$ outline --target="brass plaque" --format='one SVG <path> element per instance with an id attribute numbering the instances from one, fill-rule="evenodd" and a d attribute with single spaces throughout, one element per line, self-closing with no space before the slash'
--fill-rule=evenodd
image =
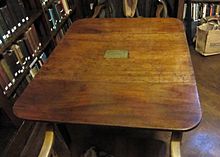
<path id="1" fill-rule="evenodd" d="M 127 59 L 129 54 L 128 50 L 106 50 L 104 56 L 104 58 L 109 59 Z"/>

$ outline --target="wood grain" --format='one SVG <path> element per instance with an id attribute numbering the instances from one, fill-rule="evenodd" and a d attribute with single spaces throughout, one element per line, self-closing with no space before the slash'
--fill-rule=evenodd
<path id="1" fill-rule="evenodd" d="M 183 25 L 179 20 L 171 18 L 161 19 L 154 18 L 146 19 L 87 19 L 76 21 L 71 27 L 64 38 L 55 49 L 48 62 L 40 71 L 36 78 L 27 88 L 15 104 L 14 109 L 14 113 L 19 117 L 24 119 L 83 124 L 88 124 L 118 126 L 141 128 L 149 128 L 163 130 L 176 130 L 185 131 L 193 128 L 198 125 L 201 119 L 201 112 L 195 79 L 185 35 Z M 106 50 L 129 50 L 129 59 L 105 59 L 104 54 Z"/>

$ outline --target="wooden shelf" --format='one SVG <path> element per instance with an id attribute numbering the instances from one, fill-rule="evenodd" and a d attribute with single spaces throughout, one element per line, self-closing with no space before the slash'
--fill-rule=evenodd
<path id="1" fill-rule="evenodd" d="M 11 86 L 13 87 L 10 87 L 8 91 L 6 93 L 7 98 L 9 98 L 18 86 L 26 76 L 27 75 L 29 71 L 27 70 L 28 68 L 27 69 L 28 64 L 25 68 L 24 72 L 17 77 L 15 82 L 16 83 Z"/>
<path id="2" fill-rule="evenodd" d="M 40 57 L 40 56 L 45 48 L 46 48 L 51 41 L 51 37 L 50 39 L 45 39 L 41 40 L 43 44 L 43 45 L 39 51 L 36 55 L 35 57 Z"/>
<path id="3" fill-rule="evenodd" d="M 4 52 L 18 37 L 24 33 L 26 29 L 30 27 L 35 20 L 42 14 L 42 11 L 38 12 L 35 12 L 35 13 L 28 22 L 19 29 L 13 36 L 15 36 L 15 37 L 10 39 L 0 50 L 0 52 Z M 6 94 L 5 94 L 7 98 L 11 97 L 13 93 L 14 93 L 16 89 L 29 72 L 30 68 L 29 69 L 30 64 L 27 64 L 25 68 L 24 73 L 20 74 L 16 79 L 15 85 L 14 83 L 7 91 Z M 51 41 L 52 37 L 47 38 L 43 39 L 40 41 L 44 44 L 43 45 L 39 51 L 35 56 L 34 58 L 39 57 L 42 53 L 42 52 L 48 45 Z M 56 31 L 54 32 L 52 32 L 52 36 L 54 37 L 63 25 L 67 20 L 71 14 L 72 13 L 71 11 L 70 15 L 66 16 L 58 26 Z"/>
<path id="4" fill-rule="evenodd" d="M 26 65 L 24 72 L 25 73 L 20 74 L 16 79 L 15 85 L 14 83 L 11 88 L 6 92 L 6 95 L 8 98 L 11 97 L 12 93 L 14 93 L 14 92 L 23 79 L 24 79 L 29 72 L 30 68 L 29 69 L 30 64 Z M 46 40 L 48 39 L 44 39 L 43 38 L 42 43 L 44 43 L 42 47 L 39 52 L 39 54 L 38 52 L 34 58 L 37 57 L 39 57 L 42 53 L 43 50 L 47 47 L 50 42 L 50 39 Z M 33 58 L 32 62 L 34 60 Z"/>
<path id="5" fill-rule="evenodd" d="M 50 31 L 50 26 L 46 15 L 46 11 L 50 8 L 52 7 L 53 3 L 57 3 L 53 0 L 49 0 L 45 5 L 42 5 L 41 1 L 36 1 L 32 4 L 37 6 L 29 6 L 25 4 L 25 10 L 29 18 L 29 20 L 24 23 L 19 27 L 17 29 L 0 47 L 0 55 L 5 51 L 10 48 L 12 44 L 13 44 L 18 40 L 19 40 L 32 24 L 36 23 L 41 21 L 43 25 L 40 26 L 36 25 L 34 26 L 40 28 L 38 29 L 36 28 L 37 31 L 44 28 L 46 35 L 42 34 L 40 35 L 45 37 L 44 39 L 40 39 L 42 43 L 42 47 L 40 49 L 36 54 L 31 60 L 31 63 L 25 65 L 24 72 L 19 74 L 16 78 L 15 82 L 8 90 L 3 92 L 1 89 L 0 97 L 1 101 L 0 105 L 3 105 L 2 104 L 7 106 L 7 108 L 4 108 L 4 112 L 6 112 L 8 117 L 17 125 L 17 120 L 12 111 L 11 106 L 13 105 L 17 98 L 16 94 L 19 93 L 17 92 L 22 93 L 23 85 L 25 85 L 25 78 L 28 74 L 30 70 L 30 64 L 34 62 L 35 60 L 40 58 L 40 56 L 44 51 L 47 55 L 49 55 L 56 44 L 54 37 L 60 29 L 68 19 L 70 15 L 66 17 L 57 25 L 57 29 L 53 32 Z M 37 8 L 34 10 L 30 10 L 30 8 Z M 27 0 L 28 4 L 31 0 Z M 69 14 L 73 15 L 73 11 Z M 75 10 L 76 6 L 75 8 L 71 10 Z M 43 33 L 45 32 L 41 32 L 39 33 Z"/>
<path id="6" fill-rule="evenodd" d="M 58 24 L 57 29 L 52 32 L 52 37 L 55 37 L 56 35 L 63 25 L 70 17 L 73 12 L 72 10 L 69 15 L 64 18 L 61 22 L 61 23 Z"/>
<path id="7" fill-rule="evenodd" d="M 63 25 L 69 17 L 70 16 L 66 16 L 61 22 L 62 23 L 59 23 L 56 30 L 52 31 L 52 37 L 54 37 L 58 32 Z"/>
<path id="8" fill-rule="evenodd" d="M 2 53 L 11 45 L 12 45 L 13 42 L 27 30 L 27 28 L 29 28 L 33 23 L 42 13 L 42 11 L 35 11 L 32 16 L 31 16 L 29 21 L 25 24 L 14 33 L 10 39 L 9 37 L 9 39 L 0 49 L 0 53 Z"/>

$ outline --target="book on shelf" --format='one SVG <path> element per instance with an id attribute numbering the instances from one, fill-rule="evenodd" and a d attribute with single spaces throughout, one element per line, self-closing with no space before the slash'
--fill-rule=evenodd
<path id="1" fill-rule="evenodd" d="M 28 29 L 25 33 L 25 37 L 26 37 L 28 41 L 27 44 L 29 43 L 29 44 L 31 48 L 31 52 L 35 52 L 31 54 L 34 56 L 35 53 L 37 53 L 37 44 L 35 40 L 34 41 L 34 37 L 32 33 L 32 28 L 31 27 L 29 28 Z"/>
<path id="2" fill-rule="evenodd" d="M 7 62 L 6 61 L 6 60 L 1 53 L 0 58 L 0 63 L 5 73 L 9 79 L 10 83 L 8 85 L 9 87 L 13 84 L 15 83 L 15 79 L 11 70 Z"/>
<path id="3" fill-rule="evenodd" d="M 207 8 L 208 4 L 206 3 L 203 4 L 202 13 L 202 18 L 205 18 L 207 15 Z"/>
<path id="4" fill-rule="evenodd" d="M 3 16 L 8 27 L 11 31 L 12 33 L 16 31 L 17 29 L 17 27 L 19 27 L 24 23 L 30 19 L 26 13 L 26 8 L 25 10 L 24 5 L 22 1 L 23 0 L 8 0 L 4 2 L 6 3 L 2 3 L 2 6 L 0 8 L 1 13 Z"/>
<path id="5" fill-rule="evenodd" d="M 72 22 L 69 18 L 63 25 L 59 31 L 57 33 L 55 37 L 55 41 L 58 43 L 63 37 L 66 32 L 72 23 Z"/>
<path id="6" fill-rule="evenodd" d="M 216 16 L 220 16 L 220 4 L 216 6 L 216 14 L 215 12 Z"/>
<path id="7" fill-rule="evenodd" d="M 43 51 L 42 54 L 39 56 L 41 57 L 39 57 L 43 64 L 47 62 L 47 57 L 45 53 Z"/>
<path id="8" fill-rule="evenodd" d="M 46 64 L 47 58 L 47 57 L 45 53 L 43 51 L 39 58 L 37 57 L 33 60 L 29 67 L 30 68 L 29 75 L 28 74 L 26 78 L 27 80 L 29 82 L 35 77 L 39 70 L 43 65 L 45 62 Z"/>
<path id="9" fill-rule="evenodd" d="M 35 57 L 35 58 L 29 66 L 31 70 L 34 66 L 38 65 L 37 66 L 39 70 L 43 65 L 45 62 L 46 64 L 47 58 L 47 57 L 45 53 L 43 51 L 41 55 L 39 56 L 41 57 Z"/>
<path id="10" fill-rule="evenodd" d="M 26 38 L 21 38 L 23 39 L 18 40 L 16 45 L 15 45 L 17 50 L 19 53 L 20 54 L 21 54 L 24 59 L 25 60 L 21 63 L 24 65 L 27 63 L 30 63 L 31 58 L 32 58 L 29 49 L 28 51 L 28 46 L 25 41 L 24 39 Z"/>
<path id="11" fill-rule="evenodd" d="M 209 16 L 213 16 L 214 10 L 213 4 L 210 4 L 210 7 Z"/>
<path id="12" fill-rule="evenodd" d="M 33 41 L 34 41 L 36 45 L 36 49 L 39 51 L 42 45 L 41 41 L 39 39 L 38 35 L 36 31 L 35 25 L 33 23 L 31 26 L 31 33 L 30 31 L 32 38 L 33 36 Z"/>
<path id="13" fill-rule="evenodd" d="M 36 27 L 35 27 L 37 34 L 39 38 L 39 39 L 43 40 L 47 39 L 48 41 L 49 34 L 50 33 L 46 31 L 47 29 L 46 22 L 43 18 L 43 20 L 39 20 L 35 21 L 35 26 L 38 26 Z M 43 42 L 42 40 L 41 42 Z"/>
<path id="14" fill-rule="evenodd" d="M 47 20 L 48 20 L 48 24 L 49 24 L 50 31 L 53 31 L 54 29 L 54 27 L 51 15 L 50 14 L 49 10 L 47 10 L 45 15 Z"/>
<path id="15" fill-rule="evenodd" d="M 10 19 L 8 19 L 12 22 L 14 21 L 15 24 L 14 25 L 19 27 L 27 21 L 29 20 L 29 18 L 26 12 L 26 7 L 25 9 L 24 4 L 22 0 L 7 0 L 6 3 L 6 8 L 8 8 L 10 16 L 9 15 Z"/>
<path id="16" fill-rule="evenodd" d="M 185 3 L 184 2 L 183 11 L 183 19 L 187 18 L 186 17 L 186 14 L 187 10 L 186 12 L 187 8 L 187 4 Z"/>
<path id="17" fill-rule="evenodd" d="M 2 90 L 5 90 L 6 85 L 7 86 L 3 79 L 1 75 L 0 76 L 0 86 Z"/>
<path id="18" fill-rule="evenodd" d="M 29 18 L 25 10 L 24 3 L 23 4 L 22 0 L 14 0 L 18 2 L 17 4 L 18 4 L 17 8 L 21 11 L 20 15 L 21 14 L 20 16 L 22 17 L 22 22 L 28 21 L 29 19 Z"/>
<path id="19" fill-rule="evenodd" d="M 56 30 L 57 26 L 57 23 L 53 14 L 53 12 L 51 8 L 49 8 L 48 11 L 48 15 L 51 28 L 51 31 Z"/>
<path id="20" fill-rule="evenodd" d="M 60 0 L 62 1 L 57 1 L 52 4 L 51 7 L 48 8 L 47 14 L 47 18 L 50 25 L 51 31 L 53 31 L 57 29 L 60 22 L 61 24 L 62 20 L 70 14 L 71 10 L 69 7 L 69 5 L 67 1 L 65 0 Z"/>
<path id="21" fill-rule="evenodd" d="M 9 3 L 7 3 L 6 10 L 7 13 L 10 18 L 10 20 L 13 26 L 11 30 L 12 32 L 12 33 L 16 31 L 17 29 L 18 22 L 19 22 L 15 14 L 14 15 L 14 10 L 13 9 Z"/>
<path id="22" fill-rule="evenodd" d="M 43 65 L 43 64 L 42 60 L 38 60 L 39 67 L 42 67 Z"/>
<path id="23" fill-rule="evenodd" d="M 14 52 L 12 51 L 14 50 L 8 50 L 4 52 L 3 55 L 3 56 L 7 63 L 9 67 L 9 69 L 12 73 L 14 78 L 18 77 L 18 76 L 20 72 L 21 69 L 22 71 L 22 66 L 18 60 Z"/>
<path id="24" fill-rule="evenodd" d="M 194 21 L 198 21 L 202 18 L 204 18 L 208 16 L 220 16 L 220 4 L 216 3 L 192 3 L 191 6 L 191 17 L 193 20 Z M 185 2 L 183 12 L 183 19 L 187 18 L 186 17 L 187 4 Z"/>
<path id="25" fill-rule="evenodd" d="M 26 14 L 26 10 L 22 1 L 23 0 L 2 0 L 0 4 L 0 45 L 5 45 L 3 44 L 7 43 L 8 39 L 13 36 L 13 35 L 19 28 L 20 27 L 28 21 L 29 19 L 28 15 Z"/>
<path id="26" fill-rule="evenodd" d="M 39 66 L 37 64 L 33 64 L 35 65 L 30 69 L 30 73 L 33 79 L 35 77 L 39 70 Z"/>
<path id="27" fill-rule="evenodd" d="M 33 79 L 33 78 L 30 73 L 28 73 L 25 78 L 29 84 Z"/>
<path id="28" fill-rule="evenodd" d="M 8 90 L 10 83 L 10 81 L 2 66 L 0 63 L 0 70 L 1 80 L 0 81 L 1 81 L 3 85 L 1 85 L 3 90 L 6 90 L 4 91 Z"/>
<path id="29" fill-rule="evenodd" d="M 29 66 L 29 68 L 33 68 L 36 63 L 38 59 L 39 58 L 35 57 Z"/>
<path id="30" fill-rule="evenodd" d="M 14 33 L 15 32 L 14 27 L 16 25 L 12 19 L 11 15 L 8 9 L 7 5 L 4 6 L 0 8 L 0 12 L 2 16 L 3 17 L 6 24 L 8 28 L 8 31 L 10 31 L 10 33 Z"/>
<path id="31" fill-rule="evenodd" d="M 60 21 L 60 23 L 62 19 L 66 17 L 66 15 L 62 5 L 60 2 L 60 1 L 56 4 L 55 5 L 55 9 L 59 17 Z"/>
<path id="32" fill-rule="evenodd" d="M 24 68 L 20 63 L 18 60 L 17 56 L 16 55 L 13 50 L 9 50 L 5 51 L 2 55 L 3 57 L 1 61 L 2 65 L 3 68 L 9 79 L 11 84 L 8 85 L 9 88 L 12 84 L 14 84 L 17 77 L 22 73 L 23 73 Z"/>
<path id="33" fill-rule="evenodd" d="M 30 54 L 34 57 L 40 50 L 40 49 L 42 45 L 41 41 L 40 40 L 36 31 L 36 29 L 33 23 L 24 34 L 24 38 L 23 39 L 25 43 L 29 53 Z"/>
<path id="34" fill-rule="evenodd" d="M 27 61 L 31 60 L 32 56 L 34 55 L 34 51 L 32 47 L 31 49 L 31 42 L 30 44 L 31 41 L 27 38 L 26 34 L 24 37 L 17 41 L 17 42 L 20 46 L 22 49 L 23 53 L 25 57 L 26 62 Z"/>
<path id="35" fill-rule="evenodd" d="M 53 3 L 52 6 L 52 15 L 55 20 L 56 24 L 60 23 L 61 21 L 61 15 L 57 8 L 58 4 L 57 3 Z"/>
<path id="36" fill-rule="evenodd" d="M 11 51 L 12 49 L 17 58 L 20 64 L 23 66 L 26 64 L 25 57 L 19 45 L 15 44 L 14 43 L 11 47 Z"/>
<path id="37" fill-rule="evenodd" d="M 68 0 L 60 0 L 61 3 L 63 7 L 65 14 L 68 15 L 70 14 L 71 10 L 69 7 L 69 5 L 67 1 Z"/>
<path id="38" fill-rule="evenodd" d="M 7 25 L 5 20 L 2 14 L 1 13 L 0 11 L 0 22 L 1 32 L 0 33 L 3 40 L 5 42 L 8 40 L 11 35 L 11 31 Z"/>

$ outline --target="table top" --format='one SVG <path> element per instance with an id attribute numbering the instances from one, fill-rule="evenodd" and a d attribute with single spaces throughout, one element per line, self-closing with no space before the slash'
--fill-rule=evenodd
<path id="1" fill-rule="evenodd" d="M 35 78 L 28 86 L 16 102 L 13 109 L 15 114 L 22 119 L 79 124 L 103 125 L 124 127 L 156 129 L 161 130 L 186 131 L 191 129 L 198 125 L 201 119 L 201 111 L 193 69 L 182 22 L 173 18 L 132 18 L 116 19 L 86 19 L 75 21 L 64 37 L 55 49 L 49 58 L 48 63 L 45 64 Z M 122 57 L 106 52 L 111 51 L 128 52 L 126 56 Z"/>

